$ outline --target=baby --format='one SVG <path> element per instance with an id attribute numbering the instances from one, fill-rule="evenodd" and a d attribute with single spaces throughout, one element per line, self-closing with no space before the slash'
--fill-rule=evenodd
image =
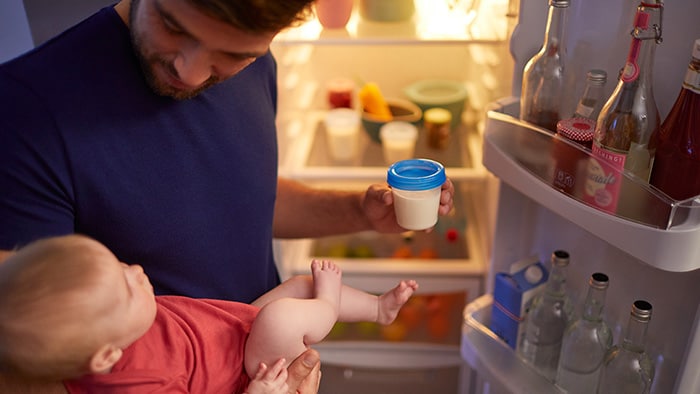
<path id="1" fill-rule="evenodd" d="M 264 394 L 287 393 L 286 366 L 311 345 L 320 341 L 328 334 L 336 321 L 350 322 L 367 321 L 389 324 L 395 319 L 400 309 L 419 286 L 414 280 L 403 281 L 385 294 L 377 296 L 342 285 L 340 268 L 329 261 L 312 261 L 311 266 L 312 276 L 295 276 L 262 296 L 251 305 L 228 301 L 197 299 L 175 296 L 154 296 L 152 286 L 140 266 L 121 263 L 107 248 L 95 240 L 79 235 L 69 235 L 37 241 L 19 250 L 0 265 L 0 370 L 31 377 L 63 380 L 67 392 L 140 393 L 161 390 L 170 393 L 202 392 Z"/>

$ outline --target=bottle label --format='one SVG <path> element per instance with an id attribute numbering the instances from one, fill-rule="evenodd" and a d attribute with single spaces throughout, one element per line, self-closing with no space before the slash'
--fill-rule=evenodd
<path id="1" fill-rule="evenodd" d="M 697 71 L 690 67 L 689 67 L 684 78 L 683 87 L 694 92 L 695 93 L 700 94 L 700 72 Z"/>
<path id="2" fill-rule="evenodd" d="M 598 143 L 594 143 L 592 147 L 592 155 L 588 161 L 584 194 L 584 201 L 589 204 L 602 210 L 613 213 L 616 211 L 620 193 L 621 183 L 620 177 L 625 165 L 626 155 L 620 153 L 612 152 L 601 147 Z"/>

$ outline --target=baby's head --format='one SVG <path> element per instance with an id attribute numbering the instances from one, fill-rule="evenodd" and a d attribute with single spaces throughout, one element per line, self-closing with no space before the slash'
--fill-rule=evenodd
<path id="1" fill-rule="evenodd" d="M 151 326 L 155 317 L 155 301 L 151 285 L 140 266 L 123 264 L 102 244 L 84 236 L 70 235 L 36 241 L 19 250 L 0 265 L 0 371 L 47 379 L 64 379 L 76 377 L 86 373 L 106 373 L 121 356 L 122 350 L 142 336 Z"/>

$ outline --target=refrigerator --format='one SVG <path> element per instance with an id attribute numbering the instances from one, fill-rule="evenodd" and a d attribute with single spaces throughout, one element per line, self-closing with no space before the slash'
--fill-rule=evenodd
<path id="1" fill-rule="evenodd" d="M 328 108 L 324 100 L 324 83 L 337 75 L 379 81 L 389 96 L 401 95 L 403 87 L 415 80 L 430 78 L 460 79 L 470 92 L 457 142 L 463 151 L 458 161 L 436 155 L 437 160 L 447 160 L 447 174 L 457 183 L 457 211 L 462 213 L 469 254 L 436 261 L 379 257 L 339 257 L 347 282 L 366 290 L 380 292 L 398 278 L 411 276 L 426 284 L 418 295 L 431 295 L 465 289 L 457 344 L 460 364 L 455 371 L 455 340 L 435 344 L 419 335 L 396 341 L 381 337 L 333 337 L 318 346 L 324 361 L 323 393 L 360 392 L 555 393 L 562 392 L 531 369 L 489 328 L 495 273 L 507 271 L 512 263 L 532 256 L 547 265 L 552 251 L 562 248 L 571 254 L 566 283 L 578 313 L 592 272 L 603 271 L 611 277 L 604 314 L 613 331 L 613 342 L 619 344 L 634 300 L 645 299 L 654 306 L 646 347 L 655 365 L 652 393 L 700 393 L 700 247 L 700 229 L 695 201 L 678 206 L 651 193 L 642 197 L 661 207 L 665 218 L 626 218 L 599 211 L 551 186 L 551 176 L 524 162 L 522 156 L 547 156 L 553 140 L 548 132 L 518 121 L 520 88 L 524 64 L 542 45 L 548 7 L 546 0 L 416 2 L 416 13 L 411 25 L 365 22 L 355 11 L 345 31 L 331 31 L 309 25 L 281 37 L 275 44 L 281 66 L 281 104 L 289 118 L 279 118 L 284 174 L 317 185 L 332 187 L 364 186 L 371 181 L 383 181 L 387 171 L 375 144 L 365 141 L 363 156 L 351 165 L 336 165 L 324 154 L 320 118 Z M 638 0 L 573 0 L 567 12 L 565 105 L 572 111 L 583 90 L 587 69 L 601 68 L 607 71 L 606 97 L 612 92 L 629 50 L 633 20 Z M 656 48 L 653 88 L 661 119 L 665 117 L 680 90 L 694 40 L 700 37 L 700 1 L 668 1 L 663 12 L 663 41 Z M 282 241 L 280 264 L 286 275 L 306 272 L 307 259 L 331 255 L 319 245 L 329 240 Z M 458 37 L 425 33 L 423 22 L 444 4 L 450 12 L 472 13 Z M 681 224 L 666 225 L 681 211 L 691 218 Z M 380 237 L 371 240 L 391 249 L 397 240 Z M 358 238 L 339 240 L 347 245 L 366 242 Z M 420 149 L 419 140 L 416 156 L 436 153 Z M 528 145 L 544 151 L 528 151 Z M 443 281 L 450 277 L 456 287 Z M 315 119 L 308 109 L 318 110 Z"/>
<path id="2" fill-rule="evenodd" d="M 441 218 L 433 232 L 380 235 L 370 232 L 341 237 L 274 241 L 281 277 L 307 273 L 311 258 L 331 258 L 343 268 L 345 283 L 378 294 L 406 278 L 417 279 L 421 286 L 401 323 L 411 326 L 386 329 L 370 325 L 337 326 L 325 341 L 315 346 L 322 355 L 323 375 L 321 393 L 556 393 L 560 391 L 528 367 L 489 328 L 495 276 L 523 258 L 534 258 L 546 263 L 553 249 L 565 249 L 572 255 L 566 282 L 576 306 L 580 307 L 590 273 L 603 270 L 611 277 L 604 313 L 618 343 L 634 299 L 647 299 L 654 307 L 646 344 L 656 369 L 652 393 L 700 393 L 700 243 L 700 216 L 693 202 L 679 207 L 651 196 L 646 197 L 669 212 L 685 211 L 691 219 L 667 228 L 655 221 L 646 224 L 598 211 L 549 186 L 549 177 L 522 161 L 524 141 L 547 149 L 552 137 L 537 128 L 517 121 L 523 65 L 542 45 L 548 4 L 546 0 L 413 0 L 415 11 L 408 20 L 389 22 L 369 21 L 361 14 L 367 0 L 356 0 L 348 25 L 341 29 L 324 29 L 316 19 L 280 33 L 270 46 L 279 64 L 278 130 L 280 174 L 315 186 L 361 190 L 370 183 L 385 182 L 387 166 L 378 143 L 361 134 L 361 154 L 349 163 L 335 163 L 329 156 L 321 120 L 328 109 L 326 84 L 338 77 L 354 80 L 358 89 L 364 81 L 377 81 L 386 97 L 405 97 L 405 87 L 420 80 L 460 81 L 469 93 L 458 125 L 452 131 L 450 146 L 444 152 L 427 149 L 422 128 L 415 155 L 442 161 L 456 188 L 454 215 Z M 566 103 L 572 110 L 583 89 L 587 69 L 604 68 L 609 76 L 606 88 L 609 95 L 629 49 L 631 26 L 638 0 L 571 0 L 566 25 L 567 68 Z M 0 3 L 0 62 L 35 46 L 110 2 L 103 0 L 79 0 L 57 6 L 35 0 L 10 0 Z M 653 90 L 663 120 L 679 91 L 694 40 L 700 37 L 700 1 L 674 0 L 666 3 L 663 18 L 663 42 L 656 47 Z"/>

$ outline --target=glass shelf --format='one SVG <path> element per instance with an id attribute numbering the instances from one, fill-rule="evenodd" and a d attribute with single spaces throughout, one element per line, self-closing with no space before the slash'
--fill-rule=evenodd
<path id="1" fill-rule="evenodd" d="M 435 43 L 491 43 L 502 42 L 507 39 L 509 21 L 515 19 L 508 15 L 509 0 L 467 0 L 451 1 L 415 0 L 415 13 L 410 20 L 403 22 L 376 22 L 364 20 L 359 14 L 356 7 L 345 29 L 324 29 L 315 17 L 299 26 L 281 32 L 275 39 L 276 44 L 346 45 L 351 44 L 365 45 Z"/>
<path id="2" fill-rule="evenodd" d="M 281 120 L 279 128 L 286 135 L 291 130 L 309 130 L 305 132 L 296 132 L 296 138 L 288 140 L 290 145 L 281 159 L 282 166 L 280 170 L 282 175 L 304 180 L 322 181 L 327 180 L 369 180 L 374 181 L 385 180 L 388 165 L 384 160 L 381 144 L 371 140 L 363 129 L 360 133 L 360 153 L 350 161 L 340 162 L 332 159 L 328 150 L 325 128 L 321 120 L 325 111 L 317 111 L 298 117 L 290 117 L 289 121 Z M 427 158 L 441 162 L 446 168 L 447 175 L 454 181 L 466 180 L 480 182 L 486 179 L 488 174 L 481 164 L 481 142 L 473 128 L 461 123 L 451 131 L 451 143 L 444 151 L 428 147 L 427 136 L 423 127 L 419 125 L 419 135 L 413 157 Z"/>
<path id="3" fill-rule="evenodd" d="M 638 259 L 663 270 L 677 272 L 690 271 L 700 268 L 700 245 L 697 241 L 700 236 L 700 199 L 694 198 L 683 201 L 673 200 L 645 182 L 627 173 L 615 173 L 622 181 L 620 208 L 613 212 L 605 211 L 584 201 L 581 182 L 585 180 L 585 173 L 577 177 L 578 185 L 572 184 L 569 191 L 565 191 L 555 183 L 553 148 L 555 144 L 563 145 L 564 153 L 573 161 L 586 164 L 591 154 L 577 145 L 555 138 L 552 133 L 517 119 L 519 100 L 511 97 L 497 102 L 493 110 L 488 111 L 484 139 L 483 162 L 486 168 L 521 193 Z"/>
<path id="4" fill-rule="evenodd" d="M 494 332 L 489 329 L 493 300 L 492 295 L 486 294 L 467 305 L 464 311 L 464 321 L 462 329 L 462 336 L 461 353 L 463 358 L 484 377 L 492 383 L 496 383 L 512 393 L 529 393 L 551 394 L 563 393 L 556 386 L 540 375 L 518 358 L 514 350 L 499 338 Z"/>

